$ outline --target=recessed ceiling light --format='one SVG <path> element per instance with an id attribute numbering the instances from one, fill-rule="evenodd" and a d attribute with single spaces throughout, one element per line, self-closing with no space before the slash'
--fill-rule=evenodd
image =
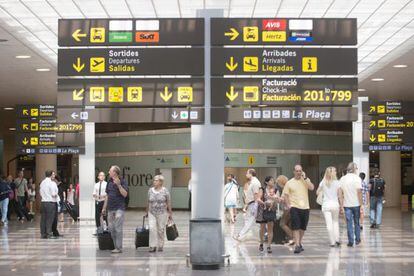
<path id="1" fill-rule="evenodd" d="M 382 78 L 372 78 L 371 81 L 377 82 L 384 81 L 384 79 Z"/>
<path id="2" fill-rule="evenodd" d="M 8 129 L 11 131 L 16 131 L 16 128 L 12 127 Z"/>
<path id="3" fill-rule="evenodd" d="M 49 72 L 50 70 L 50 68 L 37 68 L 36 71 L 41 72 Z"/>
<path id="4" fill-rule="evenodd" d="M 259 107 L 266 107 L 268 106 L 264 104 L 260 104 L 260 105 L 257 106 Z"/>
<path id="5" fill-rule="evenodd" d="M 363 92 L 367 90 L 363 88 L 359 88 L 358 90 L 359 92 Z"/>
<path id="6" fill-rule="evenodd" d="M 27 59 L 32 57 L 29 55 L 17 55 L 16 58 L 19 59 Z"/>
<path id="7" fill-rule="evenodd" d="M 4 110 L 9 111 L 14 110 L 14 107 L 4 107 Z"/>
<path id="8" fill-rule="evenodd" d="M 402 64 L 396 64 L 398 65 L 393 65 L 394 68 L 406 68 L 409 66 Z"/>
<path id="9" fill-rule="evenodd" d="M 308 125 L 310 123 L 308 122 L 301 122 L 302 125 Z"/>

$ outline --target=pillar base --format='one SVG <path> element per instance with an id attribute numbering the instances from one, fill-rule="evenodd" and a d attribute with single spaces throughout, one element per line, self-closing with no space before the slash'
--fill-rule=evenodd
<path id="1" fill-rule="evenodd" d="M 190 260 L 193 270 L 217 270 L 224 264 L 223 249 L 224 251 L 221 220 L 213 219 L 194 219 L 190 221 Z"/>

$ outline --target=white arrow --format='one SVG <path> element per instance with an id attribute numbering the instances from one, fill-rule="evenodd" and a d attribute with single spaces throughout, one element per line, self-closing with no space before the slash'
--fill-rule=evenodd
<path id="1" fill-rule="evenodd" d="M 174 113 L 171 115 L 173 119 L 177 119 L 178 118 L 178 114 L 175 110 Z"/>
<path id="2" fill-rule="evenodd" d="M 74 120 L 78 118 L 80 116 L 75 112 L 74 111 L 71 115 L 71 116 Z"/>

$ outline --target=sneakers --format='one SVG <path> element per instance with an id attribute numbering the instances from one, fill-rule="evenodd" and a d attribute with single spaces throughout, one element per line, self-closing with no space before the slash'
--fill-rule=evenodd
<path id="1" fill-rule="evenodd" d="M 353 243 L 348 243 L 347 246 L 349 247 L 353 247 Z"/>
<path id="2" fill-rule="evenodd" d="M 259 251 L 261 252 L 265 251 L 264 250 L 263 244 L 260 244 L 259 247 Z"/>
<path id="3" fill-rule="evenodd" d="M 354 243 L 357 245 L 359 245 L 361 242 L 361 240 L 359 240 Z"/>
<path id="4" fill-rule="evenodd" d="M 156 247 L 150 247 L 149 250 L 150 253 L 152 253 L 156 252 Z"/>
<path id="5" fill-rule="evenodd" d="M 300 244 L 300 249 L 302 253 L 304 250 L 303 246 L 304 245 Z"/>
<path id="6" fill-rule="evenodd" d="M 272 253 L 272 250 L 270 246 L 268 246 L 267 249 L 267 253 L 270 254 Z"/>
<path id="7" fill-rule="evenodd" d="M 116 254 L 122 253 L 122 250 L 118 249 L 115 249 L 111 251 L 111 253 Z"/>
<path id="8" fill-rule="evenodd" d="M 337 241 L 335 244 L 338 248 L 339 247 L 341 246 L 341 243 Z"/>
<path id="9" fill-rule="evenodd" d="M 295 246 L 294 254 L 298 254 L 302 252 L 301 247 L 299 246 Z"/>
<path id="10" fill-rule="evenodd" d="M 377 226 L 374 222 L 373 224 L 371 224 L 370 228 L 373 229 L 377 228 Z"/>

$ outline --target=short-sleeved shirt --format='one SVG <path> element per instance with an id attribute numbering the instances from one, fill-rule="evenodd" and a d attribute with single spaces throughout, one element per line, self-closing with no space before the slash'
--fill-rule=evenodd
<path id="1" fill-rule="evenodd" d="M 306 181 L 301 179 L 300 180 L 293 178 L 292 177 L 285 185 L 282 195 L 283 196 L 287 194 L 289 196 L 289 200 L 291 207 L 297 208 L 300 209 L 310 209 L 309 203 L 308 192 L 308 187 Z"/>
<path id="2" fill-rule="evenodd" d="M 125 202 L 125 198 L 120 192 L 118 187 L 117 186 L 114 182 L 112 178 L 111 178 L 107 184 L 106 188 L 106 192 L 108 200 L 107 205 L 107 209 L 112 211 L 119 210 L 125 210 L 126 206 Z M 128 193 L 128 186 L 125 180 L 121 179 L 121 185 Z"/>
<path id="3" fill-rule="evenodd" d="M 168 204 L 169 199 L 170 201 L 170 194 L 167 188 L 163 187 L 159 190 L 158 191 L 153 188 L 154 187 L 150 188 L 148 192 L 149 212 L 152 214 L 157 215 L 165 213 L 167 210 Z"/>
<path id="4" fill-rule="evenodd" d="M 252 177 L 252 178 L 250 181 L 248 189 L 246 193 L 246 202 L 249 203 L 253 201 L 255 201 L 255 194 L 258 193 L 261 187 L 261 183 L 260 182 L 256 177 Z"/>
<path id="5" fill-rule="evenodd" d="M 362 188 L 361 178 L 357 175 L 353 173 L 348 173 L 340 179 L 340 188 L 342 189 L 344 197 L 344 207 L 356 207 L 360 206 L 360 204 L 358 196 L 358 190 L 361 190 Z"/>
<path id="6" fill-rule="evenodd" d="M 367 193 L 369 193 L 369 185 L 365 182 L 367 181 L 362 180 L 362 194 L 363 204 L 366 205 L 367 203 Z"/>
<path id="7" fill-rule="evenodd" d="M 339 181 L 334 179 L 331 183 L 327 184 L 324 179 L 320 184 L 322 188 L 323 196 L 323 202 L 322 207 L 339 207 L 338 194 L 339 185 Z"/>
<path id="8" fill-rule="evenodd" d="M 16 186 L 17 192 L 17 196 L 23 197 L 24 195 L 25 197 L 25 192 L 27 188 L 27 180 L 24 178 L 21 179 L 17 178 L 14 181 L 14 182 Z"/>

